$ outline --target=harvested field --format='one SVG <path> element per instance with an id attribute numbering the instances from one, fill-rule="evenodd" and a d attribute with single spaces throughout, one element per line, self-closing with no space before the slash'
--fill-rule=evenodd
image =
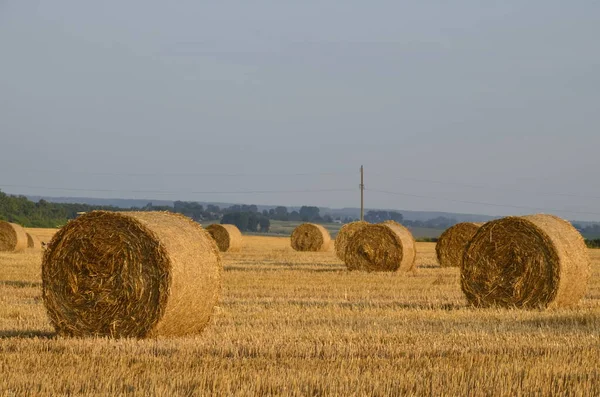
<path id="1" fill-rule="evenodd" d="M 600 394 L 600 375 L 596 369 L 600 328 L 600 250 L 591 251 L 593 274 L 587 294 L 576 308 L 533 311 L 470 308 L 461 290 L 459 268 L 438 268 L 435 257 L 435 243 L 417 243 L 417 273 L 369 273 L 349 272 L 333 252 L 294 252 L 288 239 L 245 236 L 242 252 L 224 253 L 223 296 L 211 324 L 200 337 L 135 340 L 82 339 L 56 338 L 41 301 L 40 252 L 0 253 L 0 366 L 3 380 L 0 394 L 121 394 L 204 395 L 208 394 L 369 395 L 491 395 L 543 394 L 596 395 Z"/>

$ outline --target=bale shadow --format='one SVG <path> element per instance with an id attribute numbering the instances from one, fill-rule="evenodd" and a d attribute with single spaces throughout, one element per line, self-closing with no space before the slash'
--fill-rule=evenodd
<path id="1" fill-rule="evenodd" d="M 7 286 L 17 288 L 34 288 L 41 287 L 42 283 L 40 282 L 28 281 L 14 281 L 8 280 L 10 281 L 0 281 L 0 286 Z"/>
<path id="2" fill-rule="evenodd" d="M 272 272 L 287 271 L 285 272 L 294 271 L 305 271 L 319 273 L 326 273 L 347 272 L 346 268 L 334 268 L 330 269 L 326 268 L 306 268 L 296 267 L 292 265 L 283 265 L 275 267 L 263 268 L 255 268 L 250 265 L 248 267 L 242 266 L 224 266 L 223 269 L 225 271 L 235 271 L 248 272 L 265 271 Z"/>
<path id="3" fill-rule="evenodd" d="M 55 332 L 44 331 L 36 330 L 0 330 L 0 339 L 26 338 L 31 339 L 36 339 L 34 338 L 43 339 L 55 339 L 57 335 Z"/>
<path id="4" fill-rule="evenodd" d="M 541 318 L 537 318 L 523 321 L 520 324 L 534 328 L 571 328 L 575 327 L 594 328 L 600 323 L 600 318 L 591 313 L 581 314 L 576 313 L 572 314 L 563 314 Z"/>
<path id="5" fill-rule="evenodd" d="M 317 301 L 311 300 L 290 300 L 283 303 L 285 304 L 294 306 L 323 308 L 333 306 L 352 309 L 383 308 L 398 310 L 431 311 L 439 310 L 448 311 L 462 310 L 467 307 L 464 305 L 449 303 L 438 304 L 418 303 L 396 302 L 365 302 L 358 301 L 354 302 L 350 301 L 346 302 L 334 301 L 325 301 L 321 300 Z"/>

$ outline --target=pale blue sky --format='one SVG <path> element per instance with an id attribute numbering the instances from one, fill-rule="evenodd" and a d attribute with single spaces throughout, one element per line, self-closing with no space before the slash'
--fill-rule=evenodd
<path id="1" fill-rule="evenodd" d="M 308 1 L 296 2 L 272 1 L 177 2 L 151 1 L 0 1 L 0 189 L 6 192 L 58 196 L 122 197 L 341 207 L 358 205 L 358 167 L 366 165 L 367 207 L 449 211 L 502 215 L 564 209 L 556 214 L 572 219 L 600 220 L 600 184 L 598 180 L 600 140 L 600 3 L 593 1 Z M 294 191 L 281 193 L 205 193 L 201 192 Z M 483 205 L 478 202 L 532 209 Z"/>

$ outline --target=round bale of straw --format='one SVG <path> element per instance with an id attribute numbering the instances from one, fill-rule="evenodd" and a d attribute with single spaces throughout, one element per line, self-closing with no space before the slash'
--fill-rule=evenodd
<path id="1" fill-rule="evenodd" d="M 0 251 L 7 251 L 11 252 L 22 251 L 28 247 L 28 240 L 27 235 L 25 231 L 21 226 L 16 224 L 3 221 L 0 221 Z"/>
<path id="2" fill-rule="evenodd" d="M 345 260 L 345 253 L 347 245 L 352 236 L 359 230 L 370 223 L 363 221 L 357 221 L 355 222 L 347 223 L 341 227 L 336 237 L 335 242 L 335 251 L 338 258 L 343 261 Z"/>
<path id="3" fill-rule="evenodd" d="M 121 212 L 93 211 L 80 216 L 58 231 L 49 244 L 44 254 L 42 266 L 43 299 L 51 322 L 59 335 L 80 337 L 87 336 L 127 337 L 176 336 L 197 333 L 203 330 L 209 321 L 221 290 L 221 261 L 216 243 L 202 227 L 187 217 L 167 212 Z"/>
<path id="4" fill-rule="evenodd" d="M 42 249 L 42 245 L 40 240 L 34 235 L 30 233 L 26 232 L 27 240 L 27 247 L 31 249 L 35 249 L 38 250 Z"/>
<path id="5" fill-rule="evenodd" d="M 520 217 L 509 217 L 489 222 L 481 227 L 466 248 L 461 266 L 461 286 L 469 302 L 475 307 L 500 307 L 533 309 L 570 306 L 576 304 L 584 296 L 591 273 L 588 251 L 581 235 L 570 223 L 552 215 L 532 215 Z"/>
<path id="6" fill-rule="evenodd" d="M 407 272 L 415 269 L 416 257 L 416 244 L 411 232 L 399 223 L 391 221 L 387 221 L 383 223 L 367 225 L 356 232 L 348 243 L 345 255 L 345 262 L 348 270 L 357 270 L 370 272 L 377 271 L 398 271 Z"/>
<path id="7" fill-rule="evenodd" d="M 331 238 L 328 231 L 323 226 L 309 223 L 304 223 L 295 228 L 291 236 L 291 245 L 294 250 L 299 251 L 313 251 L 311 252 L 327 251 L 331 242 Z"/>
<path id="8" fill-rule="evenodd" d="M 440 236 L 436 245 L 436 253 L 438 261 L 441 267 L 460 267 L 464 253 L 465 248 L 479 229 L 483 224 L 477 223 L 463 222 L 455 225 L 449 228 Z"/>
<path id="9" fill-rule="evenodd" d="M 228 224 L 211 224 L 206 229 L 215 241 L 220 251 L 225 252 L 229 251 L 232 252 L 241 250 L 242 244 L 242 235 L 238 228 L 234 225 Z"/>

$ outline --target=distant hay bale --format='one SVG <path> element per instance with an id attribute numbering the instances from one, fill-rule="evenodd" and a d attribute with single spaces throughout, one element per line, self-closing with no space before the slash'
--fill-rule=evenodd
<path id="1" fill-rule="evenodd" d="M 0 221 L 0 251 L 5 251 L 14 252 L 21 251 L 26 249 L 28 245 L 28 240 L 27 235 L 25 231 L 21 226 L 16 224 L 3 221 Z"/>
<path id="2" fill-rule="evenodd" d="M 38 250 L 42 249 L 42 245 L 41 242 L 36 236 L 26 232 L 27 240 L 27 247 L 31 249 L 35 249 Z"/>
<path id="3" fill-rule="evenodd" d="M 461 267 L 461 286 L 469 302 L 476 307 L 499 307 L 534 308 L 561 307 L 575 305 L 584 296 L 591 273 L 588 251 L 581 235 L 570 223 L 552 215 L 532 215 L 520 217 L 509 217 L 489 222 L 481 227 L 466 248 Z"/>
<path id="4" fill-rule="evenodd" d="M 383 223 L 367 225 L 356 232 L 348 242 L 345 254 L 345 262 L 348 270 L 373 271 L 398 271 L 407 272 L 415 269 L 416 257 L 416 244 L 411 232 L 399 223 L 391 221 L 387 221 Z"/>
<path id="5" fill-rule="evenodd" d="M 310 251 L 315 252 L 328 250 L 331 240 L 329 233 L 323 226 L 309 223 L 304 223 L 295 228 L 291 236 L 291 245 L 294 250 L 299 251 Z"/>
<path id="6" fill-rule="evenodd" d="M 122 212 L 92 211 L 78 217 L 59 230 L 48 245 L 43 258 L 42 269 L 43 299 L 51 322 L 60 335 L 69 336 L 147 337 L 152 336 L 179 336 L 203 331 L 210 319 L 221 289 L 221 259 L 215 242 L 199 224 L 184 216 L 166 212 Z"/>
<path id="7" fill-rule="evenodd" d="M 449 228 L 440 236 L 436 245 L 436 253 L 438 261 L 441 267 L 460 267 L 464 254 L 464 250 L 469 242 L 483 224 L 481 223 L 477 223 L 464 222 L 455 225 Z"/>
<path id="8" fill-rule="evenodd" d="M 347 245 L 350 239 L 357 231 L 361 229 L 370 223 L 363 221 L 358 221 L 354 222 L 348 223 L 341 227 L 336 237 L 335 242 L 335 251 L 338 258 L 343 261 L 345 260 L 345 253 Z"/>
<path id="9" fill-rule="evenodd" d="M 242 235 L 238 228 L 234 225 L 228 224 L 211 224 L 206 229 L 215 241 L 218 247 L 221 252 L 233 251 L 240 251 L 242 247 Z"/>

